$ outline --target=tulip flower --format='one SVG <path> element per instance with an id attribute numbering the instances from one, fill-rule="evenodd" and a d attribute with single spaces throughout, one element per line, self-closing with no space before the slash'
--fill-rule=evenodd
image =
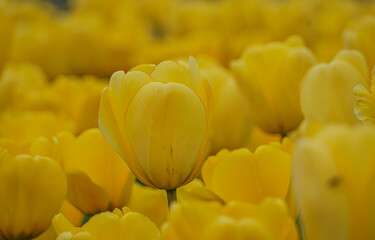
<path id="1" fill-rule="evenodd" d="M 243 146 L 243 144 L 249 134 L 253 124 L 251 122 L 247 110 L 245 99 L 234 78 L 230 72 L 223 67 L 208 58 L 201 57 L 197 60 L 202 74 L 211 82 L 214 104 L 214 112 L 213 121 L 209 143 L 208 152 L 211 154 L 215 154 L 220 150 L 224 148 L 232 150 Z"/>
<path id="2" fill-rule="evenodd" d="M 248 203 L 232 202 L 226 205 L 221 205 L 216 203 L 198 202 L 185 202 L 174 205 L 168 223 L 162 227 L 162 234 L 165 240 L 199 240 L 210 239 L 214 240 L 225 239 L 232 239 L 236 240 L 245 239 L 256 239 L 297 240 L 297 233 L 295 225 L 292 218 L 288 214 L 286 205 L 282 200 L 267 198 L 256 205 Z"/>
<path id="3" fill-rule="evenodd" d="M 292 144 L 289 139 L 284 139 L 283 145 L 279 143 L 274 143 L 258 147 L 254 153 L 244 148 L 231 151 L 225 149 L 221 151 L 215 156 L 210 156 L 202 167 L 202 176 L 207 188 L 215 193 L 226 201 L 245 201 L 253 203 L 257 203 L 266 197 L 269 196 L 285 199 L 287 195 L 289 188 L 291 169 L 291 154 L 287 152 L 288 145 Z"/>
<path id="4" fill-rule="evenodd" d="M 299 102 L 300 96 L 300 83 L 307 70 L 315 64 L 315 58 L 312 52 L 308 48 L 304 47 L 299 39 L 292 38 L 284 43 L 275 42 L 262 46 L 251 46 L 244 52 L 241 58 L 232 62 L 231 67 L 239 85 L 247 99 L 250 115 L 257 125 L 265 131 L 269 133 L 278 133 L 284 135 L 298 126 L 303 118 Z"/>
<path id="5" fill-rule="evenodd" d="M 127 73 L 120 71 L 113 74 L 110 80 L 109 87 L 104 89 L 101 100 L 99 114 L 99 127 L 104 137 L 125 161 L 138 179 L 149 186 L 173 191 L 175 189 L 189 182 L 195 178 L 199 171 L 203 161 L 212 121 L 213 107 L 211 88 L 209 83 L 201 74 L 194 58 L 190 57 L 188 62 L 182 62 L 165 61 L 156 66 L 152 65 L 139 65 Z"/>
<path id="6" fill-rule="evenodd" d="M 375 211 L 374 204 L 375 164 L 374 160 L 375 152 L 375 129 L 371 127 L 352 127 L 339 125 L 326 127 L 311 138 L 303 138 L 297 144 L 293 162 L 292 180 L 297 206 L 299 210 L 307 240 L 345 239 L 349 240 L 360 239 L 375 239 L 374 216 Z"/>
<path id="7" fill-rule="evenodd" d="M 373 39 L 375 38 L 375 16 L 371 15 L 365 15 L 356 20 L 354 23 L 348 26 L 343 35 L 344 45 L 347 48 L 351 49 L 355 49 L 361 52 L 365 57 L 367 62 L 370 69 L 375 65 L 375 47 L 373 43 Z"/>
<path id="8" fill-rule="evenodd" d="M 158 228 L 146 217 L 139 213 L 131 212 L 128 208 L 124 207 L 122 210 L 116 209 L 112 212 L 106 212 L 100 213 L 94 216 L 86 223 L 82 227 L 78 228 L 73 225 L 61 214 L 56 215 L 53 221 L 53 227 L 58 235 L 57 240 L 109 240 L 107 239 L 116 240 L 138 240 L 147 239 L 151 240 L 156 239 L 160 239 L 160 233 Z"/>
<path id="9" fill-rule="evenodd" d="M 311 69 L 304 79 L 301 88 L 301 104 L 303 113 L 307 121 L 311 123 L 315 121 L 322 124 L 333 123 L 340 123 L 355 124 L 359 122 L 354 113 L 354 108 L 355 96 L 353 93 L 353 87 L 359 83 L 368 88 L 368 84 L 369 72 L 364 58 L 362 54 L 355 50 L 341 50 L 329 64 L 323 63 L 317 65 Z"/>
<path id="10" fill-rule="evenodd" d="M 50 224 L 54 215 L 58 213 L 61 204 L 65 196 L 67 188 L 66 178 L 62 169 L 59 164 L 47 157 L 34 157 L 27 155 L 18 155 L 14 157 L 10 155 L 6 150 L 2 150 L 0 158 L 0 231 L 1 239 L 17 240 L 18 239 L 31 239 L 37 236 L 46 230 Z"/>
<path id="11" fill-rule="evenodd" d="M 89 215 L 125 206 L 129 202 L 131 190 L 134 180 L 134 176 L 118 154 L 112 148 L 104 139 L 98 129 L 88 129 L 76 138 L 69 132 L 62 133 L 57 136 L 58 142 L 58 150 L 60 151 L 62 164 L 66 172 L 68 183 L 67 199 L 85 214 Z"/>

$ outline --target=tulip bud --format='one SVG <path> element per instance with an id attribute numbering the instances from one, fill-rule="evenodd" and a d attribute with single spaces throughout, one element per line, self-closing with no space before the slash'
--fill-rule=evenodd
<path id="1" fill-rule="evenodd" d="M 244 52 L 241 58 L 232 62 L 231 67 L 240 86 L 248 100 L 249 110 L 251 117 L 257 125 L 267 132 L 285 134 L 299 125 L 303 118 L 300 107 L 300 82 L 307 71 L 315 62 L 315 58 L 312 52 L 308 48 L 304 47 L 299 39 L 292 38 L 285 43 L 275 42 L 262 46 L 251 46 Z"/>
<path id="2" fill-rule="evenodd" d="M 104 137 L 126 162 L 138 179 L 150 186 L 163 189 L 174 189 L 187 183 L 195 178 L 203 161 L 212 121 L 212 96 L 210 84 L 201 74 L 194 58 L 190 57 L 188 62 L 179 62 L 165 61 L 156 66 L 150 65 L 140 65 L 127 73 L 121 71 L 113 74 L 110 80 L 109 87 L 104 90 L 101 99 L 99 114 L 99 126 Z"/>
<path id="3" fill-rule="evenodd" d="M 365 59 L 362 54 L 354 50 L 343 50 L 336 55 L 333 61 L 327 64 L 323 63 L 317 65 L 310 70 L 304 79 L 301 88 L 301 103 L 303 114 L 308 122 L 318 122 L 323 124 L 330 123 L 340 123 L 355 124 L 359 122 L 354 113 L 354 107 L 355 97 L 353 93 L 353 87 L 358 84 L 362 84 L 368 89 L 368 71 Z"/>
<path id="4" fill-rule="evenodd" d="M 12 157 L 4 150 L 0 159 L 0 232 L 2 238 L 11 240 L 22 239 L 30 239 L 37 236 L 48 228 L 54 215 L 58 213 L 61 203 L 65 197 L 67 186 L 65 175 L 61 167 L 54 161 L 49 158 L 43 157 L 32 157 L 28 155 L 20 155 Z"/>

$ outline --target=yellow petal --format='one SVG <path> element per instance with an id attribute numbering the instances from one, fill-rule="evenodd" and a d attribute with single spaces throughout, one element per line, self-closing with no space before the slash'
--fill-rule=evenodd
<path id="1" fill-rule="evenodd" d="M 71 224 L 69 220 L 65 218 L 65 217 L 63 214 L 59 213 L 53 219 L 52 223 L 55 230 L 58 235 L 64 232 L 67 232 L 75 228 L 76 227 L 72 224 Z"/>
<path id="2" fill-rule="evenodd" d="M 189 85 L 189 79 L 185 72 L 184 68 L 179 64 L 173 61 L 164 61 L 157 65 L 154 70 L 151 74 L 152 79 L 157 82 L 160 82 L 165 84 L 171 82 L 179 83 L 190 86 Z"/>
<path id="3" fill-rule="evenodd" d="M 98 239 L 124 239 L 122 238 L 121 238 L 123 230 L 122 226 L 121 225 L 121 218 L 117 215 L 111 212 L 103 212 L 105 213 L 100 213 L 92 217 L 82 228 L 83 231 L 87 231 Z"/>
<path id="4" fill-rule="evenodd" d="M 154 70 L 155 69 L 155 65 L 153 64 L 142 64 L 138 65 L 129 70 L 129 72 L 132 71 L 139 71 L 144 72 L 150 75 Z"/>
<path id="5" fill-rule="evenodd" d="M 260 183 L 263 190 L 264 196 L 269 196 L 276 197 L 284 199 L 288 193 L 291 171 L 291 156 L 287 153 L 281 149 L 270 145 L 266 145 L 264 146 L 260 146 L 255 152 L 257 167 L 259 174 Z"/>
<path id="6" fill-rule="evenodd" d="M 253 219 L 244 219 L 238 222 L 224 216 L 221 216 L 213 223 L 207 228 L 204 234 L 200 239 L 227 240 L 225 239 L 241 240 L 246 239 L 269 240 L 273 239 L 267 229 L 260 223 Z"/>
<path id="7" fill-rule="evenodd" d="M 165 191 L 157 189 L 154 189 L 150 187 L 142 186 L 138 183 L 134 183 L 131 199 L 129 203 L 129 208 L 136 212 L 138 212 L 149 218 L 150 220 L 154 222 L 157 227 L 161 227 L 163 223 L 167 221 L 168 215 L 168 206 L 167 199 Z"/>
<path id="8" fill-rule="evenodd" d="M 134 97 L 128 108 L 125 124 L 130 143 L 138 162 L 149 178 L 154 185 L 160 188 L 171 189 L 181 185 L 190 175 L 192 170 L 195 166 L 207 130 L 206 119 L 206 112 L 202 103 L 197 95 L 190 89 L 182 84 L 174 83 L 163 84 L 155 82 L 144 85 Z"/>
<path id="9" fill-rule="evenodd" d="M 67 199 L 75 206 L 83 212 L 88 215 L 92 215 L 98 212 L 104 211 L 108 209 L 109 202 L 109 198 L 106 190 L 102 187 L 92 182 L 90 178 L 83 172 L 74 170 L 67 171 L 68 186 Z"/>
<path id="10" fill-rule="evenodd" d="M 104 210 L 111 210 L 116 207 L 122 207 L 127 204 L 130 197 L 131 188 L 134 180 L 134 176 L 129 169 L 126 164 L 116 152 L 111 147 L 105 140 L 98 129 L 89 129 L 84 132 L 75 139 L 70 139 L 70 146 L 61 146 L 63 151 L 67 151 L 67 156 L 63 157 L 66 163 L 64 167 L 68 170 L 78 170 L 84 172 L 94 184 L 104 188 L 109 198 L 109 209 Z M 60 141 L 64 141 L 63 136 L 60 136 Z M 94 211 L 97 209 L 91 209 Z"/>
<path id="11" fill-rule="evenodd" d="M 263 195 L 260 187 L 258 174 L 254 155 L 246 149 L 239 149 L 231 152 L 227 157 L 222 159 L 217 165 L 212 177 L 212 190 L 226 201 L 236 200 L 239 201 L 243 201 L 258 202 Z"/>
<path id="12" fill-rule="evenodd" d="M 155 239 L 159 239 L 159 237 L 160 233 L 158 228 L 146 217 L 138 213 L 134 212 L 130 212 L 126 214 L 125 215 L 121 220 L 122 222 L 123 230 L 124 234 L 122 235 L 122 239 L 132 240 Z"/>

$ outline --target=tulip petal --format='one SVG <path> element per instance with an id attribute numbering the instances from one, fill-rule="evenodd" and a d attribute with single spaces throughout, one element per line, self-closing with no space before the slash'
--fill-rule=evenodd
<path id="1" fill-rule="evenodd" d="M 106 190 L 102 187 L 92 182 L 92 180 L 84 173 L 80 171 L 74 170 L 68 170 L 66 174 L 68 181 L 68 187 L 67 198 L 71 203 L 82 211 L 86 214 L 90 215 L 94 214 L 98 212 L 105 211 L 108 209 L 109 202 L 109 198 Z M 95 208 L 94 212 L 91 211 Z"/>
<path id="2" fill-rule="evenodd" d="M 125 122 L 130 144 L 138 161 L 142 168 L 150 179 L 156 185 L 167 189 L 179 186 L 190 174 L 196 163 L 197 159 L 206 131 L 206 111 L 199 97 L 190 88 L 178 83 L 172 83 L 164 84 L 157 82 L 153 82 L 145 85 L 137 92 L 129 106 Z"/>
<path id="3" fill-rule="evenodd" d="M 281 149 L 277 147 L 269 145 L 265 145 L 258 148 L 255 152 L 257 167 L 259 174 L 260 181 L 261 186 L 264 191 L 264 196 L 270 196 L 285 199 L 288 192 L 291 172 L 291 156 L 285 152 Z"/>
<path id="4" fill-rule="evenodd" d="M 152 79 L 157 82 L 160 82 L 165 84 L 171 82 L 180 83 L 184 84 L 188 86 L 190 85 L 188 81 L 188 76 L 184 68 L 179 64 L 173 61 L 164 61 L 157 65 L 154 70 L 151 74 Z"/>

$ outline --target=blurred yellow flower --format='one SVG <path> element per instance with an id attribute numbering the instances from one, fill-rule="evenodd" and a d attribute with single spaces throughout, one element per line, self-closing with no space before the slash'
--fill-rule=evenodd
<path id="1" fill-rule="evenodd" d="M 235 150 L 231 152 L 225 149 L 221 151 L 215 156 L 209 157 L 203 166 L 202 171 L 202 176 L 207 187 L 226 201 L 245 201 L 253 203 L 258 203 L 267 196 L 276 197 L 284 199 L 287 195 L 289 187 L 291 168 L 291 155 L 287 150 L 291 144 L 290 140 L 285 138 L 283 144 L 277 143 L 259 146 L 254 153 L 244 148 Z"/>
<path id="2" fill-rule="evenodd" d="M 90 128 L 98 127 L 97 119 L 99 110 L 99 106 L 101 93 L 105 86 L 106 82 L 102 79 L 92 76 L 74 77 L 76 76 L 61 76 L 56 78 L 50 88 L 50 94 L 54 95 L 58 104 L 58 108 L 73 120 L 76 124 L 76 131 L 79 133 Z"/>
<path id="3" fill-rule="evenodd" d="M 47 229 L 53 217 L 58 211 L 62 202 L 65 197 L 67 186 L 66 178 L 62 169 L 57 163 L 49 158 L 43 157 L 34 157 L 27 155 L 18 155 L 14 157 L 10 155 L 6 150 L 2 150 L 0 158 L 0 231 L 0 235 L 5 239 L 30 239 L 37 236 Z"/>
<path id="4" fill-rule="evenodd" d="M 213 60 L 206 57 L 201 57 L 197 59 L 201 71 L 211 84 L 214 104 L 214 110 L 213 123 L 209 142 L 208 151 L 211 154 L 215 154 L 221 149 L 226 148 L 231 150 L 241 147 L 246 139 L 253 125 L 250 120 L 247 110 L 246 102 L 234 78 L 230 72 Z"/>
<path id="5" fill-rule="evenodd" d="M 257 206 L 249 203 L 232 202 L 226 205 L 222 206 L 218 204 L 202 202 L 185 202 L 174 205 L 168 222 L 162 227 L 162 234 L 165 240 L 201 240 L 210 239 L 214 240 L 225 239 L 231 239 L 235 240 L 246 239 L 269 240 L 273 239 L 278 240 L 298 240 L 296 228 L 294 224 L 293 219 L 289 217 L 286 205 L 282 200 L 268 198 L 261 201 Z"/>
<path id="6" fill-rule="evenodd" d="M 120 157 L 104 139 L 98 129 L 91 129 L 84 132 L 76 138 L 69 132 L 62 133 L 58 135 L 58 148 L 61 153 L 62 163 L 66 173 L 68 182 L 68 187 L 67 198 L 70 202 L 84 213 L 88 215 L 92 215 L 96 213 L 123 207 L 128 203 L 130 196 L 131 190 L 134 180 L 134 176 Z"/>
<path id="7" fill-rule="evenodd" d="M 35 95 L 42 89 L 46 87 L 47 83 L 47 76 L 40 67 L 34 64 L 30 63 L 7 63 L 3 68 L 1 72 L 0 79 L 0 110 L 9 109 L 20 109 L 24 110 L 34 102 Z"/>
<path id="8" fill-rule="evenodd" d="M 375 209 L 373 203 L 375 199 L 374 183 L 375 165 L 374 159 L 375 153 L 375 128 L 369 127 L 329 126 L 323 129 L 312 138 L 304 138 L 297 144 L 293 162 L 293 172 L 292 181 L 298 208 L 300 212 L 307 240 L 346 239 L 350 240 L 359 239 L 371 239 L 375 238 L 374 223 Z"/>
<path id="9" fill-rule="evenodd" d="M 323 124 L 330 123 L 340 123 L 355 124 L 359 122 L 354 113 L 354 107 L 355 97 L 353 93 L 353 87 L 358 84 L 362 84 L 368 89 L 369 72 L 363 55 L 357 51 L 353 50 L 341 50 L 329 64 L 323 63 L 317 65 L 309 71 L 303 81 L 301 88 L 301 103 L 303 114 L 308 122 L 312 122 L 316 121 Z"/>
<path id="10" fill-rule="evenodd" d="M 365 15 L 356 20 L 355 22 L 348 26 L 343 35 L 344 41 L 344 47 L 351 49 L 355 49 L 361 52 L 365 57 L 367 61 L 368 65 L 370 69 L 375 65 L 375 45 L 373 40 L 375 37 L 375 15 Z"/>
<path id="11" fill-rule="evenodd" d="M 137 178 L 147 185 L 168 190 L 177 188 L 193 180 L 197 175 L 203 160 L 212 122 L 212 116 L 213 104 L 210 84 L 201 74 L 195 60 L 191 57 L 188 62 L 181 62 L 165 61 L 156 66 L 152 65 L 139 65 L 126 74 L 121 71 L 113 74 L 108 87 L 103 92 L 101 100 L 99 115 L 99 126 L 105 138 L 126 162 Z"/>
<path id="12" fill-rule="evenodd" d="M 147 217 L 135 212 L 130 212 L 130 209 L 124 207 L 122 210 L 116 209 L 112 212 L 106 212 L 100 213 L 94 216 L 86 223 L 82 227 L 78 228 L 73 225 L 61 214 L 57 214 L 53 220 L 53 225 L 58 235 L 57 240 L 109 240 L 107 239 L 116 240 L 145 240 L 160 239 L 160 234 L 159 230 Z"/>
<path id="13" fill-rule="evenodd" d="M 74 122 L 73 122 L 65 116 L 61 114 L 55 114 L 51 112 L 43 111 L 18 111 L 16 112 L 5 112 L 0 114 L 0 138 L 8 138 L 16 141 L 21 144 L 30 142 L 39 137 L 45 137 L 50 139 L 58 133 L 64 131 L 69 131 L 74 132 L 75 126 Z"/>
<path id="14" fill-rule="evenodd" d="M 238 82 L 240 87 L 247 98 L 251 117 L 260 128 L 267 132 L 285 134 L 299 125 L 303 118 L 300 107 L 300 82 L 307 71 L 315 62 L 315 58 L 312 52 L 307 48 L 303 46 L 302 42 L 299 38 L 293 37 L 288 39 L 285 43 L 275 42 L 270 43 L 263 46 L 255 45 L 246 49 L 241 58 L 232 62 L 231 67 Z"/>

